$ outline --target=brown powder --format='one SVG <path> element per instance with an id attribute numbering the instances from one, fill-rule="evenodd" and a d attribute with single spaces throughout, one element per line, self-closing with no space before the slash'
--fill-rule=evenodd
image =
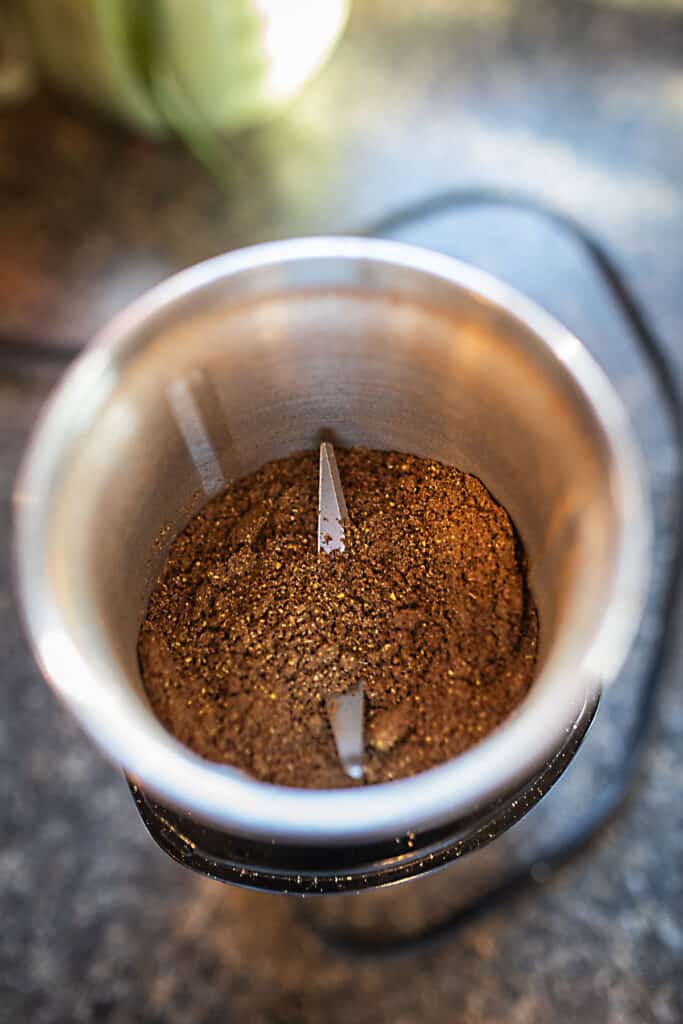
<path id="1" fill-rule="evenodd" d="M 500 724 L 526 695 L 534 672 L 538 628 L 535 608 L 527 586 L 524 553 L 507 513 L 476 478 L 439 463 L 401 454 L 356 449 L 336 452 L 350 517 L 344 554 L 317 553 L 318 454 L 306 452 L 272 463 L 231 485 L 203 509 L 173 543 L 163 576 L 157 581 L 139 637 L 139 654 L 144 684 L 154 712 L 175 736 L 205 758 L 238 766 L 259 779 L 287 786 L 332 787 L 353 785 L 340 766 L 325 709 L 325 695 L 363 683 L 365 694 L 366 782 L 380 782 L 414 774 L 460 754 Z"/>

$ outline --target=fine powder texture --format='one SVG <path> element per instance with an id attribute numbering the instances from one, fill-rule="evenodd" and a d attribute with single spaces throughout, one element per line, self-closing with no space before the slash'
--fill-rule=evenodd
<path id="1" fill-rule="evenodd" d="M 139 656 L 146 693 L 158 718 L 183 743 L 210 760 L 235 765 L 259 779 L 278 784 L 319 788 L 355 785 L 340 767 L 325 707 L 325 696 L 363 683 L 365 698 L 365 783 L 388 781 L 413 774 L 459 755 L 499 725 L 526 695 L 534 673 L 538 630 L 537 614 L 527 585 L 525 557 L 510 518 L 477 478 L 442 464 L 403 454 L 356 449 L 336 451 L 351 523 L 346 528 L 346 553 L 327 555 L 317 552 L 318 453 L 306 452 L 270 464 L 231 485 L 200 512 L 174 541 L 162 576 L 157 581 L 139 637 Z"/>

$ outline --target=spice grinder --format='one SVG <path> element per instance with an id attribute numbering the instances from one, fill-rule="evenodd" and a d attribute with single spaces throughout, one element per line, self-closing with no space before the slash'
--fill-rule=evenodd
<path id="1" fill-rule="evenodd" d="M 569 764 L 591 720 L 600 689 L 615 678 L 638 628 L 646 598 L 652 527 L 651 499 L 627 412 L 610 382 L 579 341 L 543 311 L 500 282 L 451 258 L 405 245 L 372 239 L 314 238 L 271 243 L 227 254 L 180 273 L 138 300 L 109 324 L 65 375 L 36 427 L 15 490 L 16 556 L 21 603 L 33 649 L 46 678 L 104 753 L 123 768 L 138 807 L 154 838 L 177 860 L 214 877 L 269 889 L 306 892 L 354 889 L 398 880 L 438 866 L 492 839 L 531 807 Z M 478 476 L 510 514 L 529 554 L 531 586 L 539 612 L 540 646 L 536 678 L 526 699 L 499 729 L 453 761 L 396 782 L 338 790 L 309 790 L 265 784 L 234 768 L 203 760 L 164 730 L 147 703 L 141 683 L 135 642 L 150 591 L 173 539 L 197 510 L 233 479 L 297 450 L 316 448 L 321 442 L 406 452 L 455 465 Z"/>

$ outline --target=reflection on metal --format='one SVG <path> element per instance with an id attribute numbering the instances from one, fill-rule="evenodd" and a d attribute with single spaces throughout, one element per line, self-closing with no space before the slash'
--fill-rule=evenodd
<path id="1" fill-rule="evenodd" d="M 173 381 L 167 388 L 167 397 L 176 421 L 201 481 L 204 490 L 208 497 L 213 497 L 225 487 L 226 481 L 215 449 L 211 441 L 197 402 L 192 392 L 189 382 L 184 378 Z"/>

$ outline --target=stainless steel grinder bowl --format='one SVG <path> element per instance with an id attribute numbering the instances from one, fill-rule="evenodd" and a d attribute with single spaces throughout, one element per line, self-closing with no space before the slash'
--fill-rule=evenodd
<path id="1" fill-rule="evenodd" d="M 650 502 L 628 416 L 608 379 L 576 338 L 533 304 L 487 275 L 442 255 L 391 242 L 349 238 L 310 238 L 271 243 L 222 256 L 175 275 L 118 315 L 68 371 L 40 419 L 15 487 L 16 553 L 21 601 L 33 649 L 47 680 L 104 752 L 126 771 L 146 822 L 169 853 L 209 874 L 264 887 L 313 891 L 376 884 L 427 869 L 494 835 L 525 811 L 569 761 L 591 717 L 591 697 L 617 674 L 638 626 L 646 592 L 651 529 Z M 323 433 L 340 445 L 395 449 L 445 461 L 475 473 L 509 510 L 530 555 L 532 587 L 540 613 L 541 641 L 537 680 L 517 712 L 492 735 L 458 758 L 409 779 L 349 790 L 317 791 L 272 786 L 199 757 L 168 734 L 153 715 L 142 691 L 136 653 L 137 632 L 152 584 L 172 539 L 197 509 L 227 481 L 296 450 L 317 446 Z"/>

